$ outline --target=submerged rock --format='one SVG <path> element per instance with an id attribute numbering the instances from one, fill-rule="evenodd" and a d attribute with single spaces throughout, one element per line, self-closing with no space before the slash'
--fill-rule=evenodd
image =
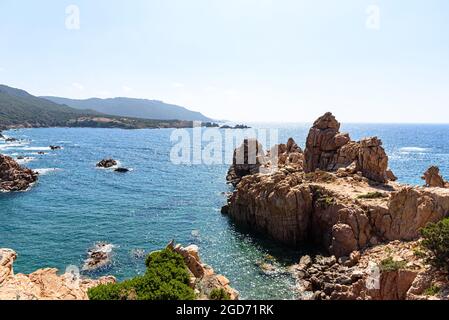
<path id="1" fill-rule="evenodd" d="M 113 245 L 105 242 L 98 242 L 93 248 L 89 249 L 88 253 L 88 257 L 85 261 L 82 270 L 85 271 L 94 271 L 106 267 L 111 264 L 112 251 L 114 247 Z"/>
<path id="2" fill-rule="evenodd" d="M 113 171 L 120 173 L 126 173 L 130 171 L 129 169 L 120 167 L 121 168 L 117 168 Z"/>
<path id="3" fill-rule="evenodd" d="M 112 159 L 103 159 L 99 163 L 98 162 L 96 166 L 100 168 L 110 168 L 116 166 L 118 164 L 116 160 Z"/>
<path id="4" fill-rule="evenodd" d="M 52 150 L 60 150 L 63 148 L 60 146 L 55 146 L 51 145 L 49 148 Z"/>
<path id="5" fill-rule="evenodd" d="M 38 177 L 37 173 L 29 169 L 22 167 L 15 161 L 10 157 L 0 154 L 0 191 L 8 192 L 21 191 L 25 191 L 29 189 L 31 185 L 37 181 Z"/>

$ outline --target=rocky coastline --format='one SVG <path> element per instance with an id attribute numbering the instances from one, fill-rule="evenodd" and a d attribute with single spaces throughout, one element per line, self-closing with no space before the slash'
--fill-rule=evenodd
<path id="1" fill-rule="evenodd" d="M 449 215 L 449 188 L 437 169 L 431 168 L 422 178 L 427 181 L 425 187 L 413 187 L 397 183 L 394 174 L 388 167 L 388 157 L 379 138 L 373 137 L 356 142 L 351 140 L 349 134 L 339 132 L 340 124 L 331 113 L 326 113 L 315 122 L 310 130 L 304 152 L 290 139 L 287 145 L 274 146 L 278 149 L 278 159 L 274 162 L 269 152 L 263 153 L 263 147 L 256 141 L 246 141 L 234 152 L 234 161 L 226 179 L 236 187 L 222 211 L 238 224 L 248 227 L 280 243 L 296 248 L 311 245 L 321 249 L 325 257 L 306 257 L 296 266 L 292 267 L 293 273 L 298 280 L 298 291 L 303 298 L 318 299 L 400 299 L 423 298 L 416 282 L 425 277 L 441 282 L 441 274 L 431 268 L 424 259 L 406 259 L 413 251 L 413 244 L 420 241 L 420 230 L 430 223 L 437 222 Z M 380 272 L 374 289 L 367 288 L 370 271 L 367 265 L 370 260 L 377 268 L 379 261 L 378 257 L 385 249 L 393 261 L 405 261 L 404 269 L 385 272 Z M 447 279 L 440 287 L 447 287 Z M 443 294 L 439 298 L 449 298 Z"/>
<path id="2" fill-rule="evenodd" d="M 13 264 L 17 257 L 17 253 L 10 249 L 0 249 L 0 300 L 88 300 L 87 292 L 89 288 L 95 287 L 101 284 L 115 283 L 115 277 L 107 276 L 95 280 L 87 278 L 81 277 L 77 274 L 69 271 L 59 276 L 57 269 L 51 268 L 40 269 L 28 275 L 22 274 L 14 274 Z"/>
<path id="3" fill-rule="evenodd" d="M 60 274 L 56 268 L 48 268 L 40 269 L 30 274 L 15 274 L 13 266 L 18 254 L 10 249 L 0 249 L 0 300 L 88 300 L 88 290 L 97 286 L 116 283 L 115 276 L 105 276 L 94 280 L 80 275 L 76 268 L 68 268 L 64 274 Z M 230 300 L 238 300 L 240 294 L 230 286 L 230 281 L 222 275 L 216 274 L 212 268 L 201 261 L 198 247 L 194 245 L 184 247 L 171 241 L 167 248 L 179 254 L 183 257 L 190 276 L 190 286 L 194 290 L 198 300 L 209 300 L 212 292 L 217 289 L 225 291 Z M 88 252 L 89 258 L 84 265 L 83 271 L 91 271 L 104 266 L 110 262 L 110 250 L 104 250 L 110 245 L 103 243 L 99 243 Z"/>

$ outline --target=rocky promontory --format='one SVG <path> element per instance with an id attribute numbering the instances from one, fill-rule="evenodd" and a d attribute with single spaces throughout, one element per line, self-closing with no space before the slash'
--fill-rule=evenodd
<path id="1" fill-rule="evenodd" d="M 35 183 L 38 178 L 38 174 L 30 169 L 25 168 L 21 166 L 13 159 L 11 157 L 0 154 L 0 192 L 4 192 L 25 191 L 29 189 L 31 185 Z"/>
<path id="2" fill-rule="evenodd" d="M 293 148 L 297 154 L 293 163 L 287 161 L 289 148 L 279 147 L 278 162 L 264 162 L 260 160 L 271 155 L 258 153 L 256 164 L 247 164 L 245 155 L 242 162 L 234 162 L 229 172 L 238 174 L 230 180 L 236 188 L 222 211 L 238 224 L 248 227 L 280 243 L 297 248 L 311 245 L 321 250 L 325 256 L 312 271 L 304 275 L 304 267 L 300 270 L 307 288 L 317 293 L 314 298 L 335 298 L 328 286 L 332 284 L 348 285 L 354 282 L 348 281 L 334 283 L 330 276 L 333 267 L 337 269 L 338 261 L 342 261 L 342 268 L 348 268 L 347 261 L 355 265 L 376 250 L 393 241 L 399 241 L 392 248 L 399 248 L 402 244 L 420 240 L 420 230 L 429 224 L 441 220 L 449 215 L 449 191 L 438 170 L 432 169 L 425 174 L 426 187 L 413 187 L 397 183 L 395 175 L 388 167 L 388 157 L 379 138 L 372 137 L 356 142 L 351 140 L 349 134 L 340 132 L 340 124 L 331 113 L 326 113 L 315 122 L 309 133 L 304 152 L 298 147 Z M 364 289 L 344 297 L 349 298 L 405 298 L 405 284 L 400 294 L 387 296 L 381 293 L 361 293 Z M 235 155 L 244 150 L 244 156 L 249 142 L 245 141 L 243 145 L 235 151 Z M 396 286 L 392 275 L 386 286 Z M 252 141 L 259 151 L 264 149 L 257 141 Z M 350 280 L 351 274 L 336 274 Z M 320 283 L 317 275 L 323 276 Z M 411 276 L 408 285 L 412 286 Z"/>

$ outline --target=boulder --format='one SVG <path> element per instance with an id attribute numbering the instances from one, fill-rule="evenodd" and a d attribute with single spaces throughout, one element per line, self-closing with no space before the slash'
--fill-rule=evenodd
<path id="1" fill-rule="evenodd" d="M 38 177 L 37 173 L 29 169 L 22 167 L 15 161 L 10 157 L 0 154 L 0 191 L 7 192 L 21 191 L 25 191 L 29 189 L 31 185 L 37 181 Z"/>
<path id="2" fill-rule="evenodd" d="M 376 137 L 367 138 L 360 141 L 360 146 L 358 155 L 357 164 L 358 171 L 361 171 L 363 176 L 371 180 L 378 182 L 383 183 L 387 182 L 388 157 L 382 146 L 382 141 Z"/>
<path id="3" fill-rule="evenodd" d="M 130 171 L 129 169 L 120 167 L 121 168 L 117 168 L 113 171 L 120 173 L 126 173 Z"/>
<path id="4" fill-rule="evenodd" d="M 263 146 L 255 139 L 245 139 L 243 143 L 239 147 L 235 149 L 233 157 L 233 161 L 232 165 L 229 170 L 227 176 L 227 181 L 235 186 L 239 183 L 241 179 L 245 176 L 254 174 L 259 173 L 260 168 L 265 161 L 264 157 L 265 157 Z"/>
<path id="5" fill-rule="evenodd" d="M 104 242 L 100 242 L 95 244 L 92 248 L 88 250 L 88 256 L 84 263 L 82 270 L 90 272 L 109 266 L 111 264 L 112 252 L 114 245 Z"/>
<path id="6" fill-rule="evenodd" d="M 100 168 L 109 168 L 113 167 L 117 165 L 117 161 L 113 159 L 104 159 L 99 162 L 98 162 L 96 166 Z"/>
<path id="7" fill-rule="evenodd" d="M 360 171 L 364 177 L 379 183 L 384 183 L 388 181 L 388 177 L 394 179 L 394 174 L 390 171 L 387 176 L 388 164 L 388 158 L 382 146 L 381 140 L 376 137 L 367 138 L 357 142 L 351 141 L 349 134 L 339 132 L 340 124 L 331 113 L 327 113 L 316 120 L 309 132 L 306 143 L 306 148 L 304 152 L 304 157 L 305 161 L 304 168 L 305 172 L 313 172 L 317 170 L 334 171 L 351 166 L 355 166 L 355 172 Z"/>
<path id="8" fill-rule="evenodd" d="M 61 146 L 57 146 L 51 145 L 49 148 L 52 150 L 60 150 L 63 148 Z"/>
<path id="9" fill-rule="evenodd" d="M 448 184 L 443 178 L 440 173 L 440 169 L 439 168 L 435 166 L 431 166 L 424 174 L 422 178 L 425 182 L 425 186 L 428 187 L 436 187 L 443 188 L 448 186 Z"/>

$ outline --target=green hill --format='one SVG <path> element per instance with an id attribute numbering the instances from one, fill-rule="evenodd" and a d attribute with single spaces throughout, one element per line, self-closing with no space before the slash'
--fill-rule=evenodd
<path id="1" fill-rule="evenodd" d="M 201 121 L 205 122 L 212 121 L 211 119 L 198 112 L 192 111 L 184 107 L 166 103 L 156 100 L 137 99 L 129 98 L 117 98 L 105 99 L 93 98 L 85 100 L 78 100 L 55 97 L 41 97 L 56 103 L 66 105 L 78 109 L 89 109 L 106 114 L 117 116 L 121 116 L 148 119 L 165 120 L 169 119 L 174 120 L 178 120 Z"/>
<path id="2" fill-rule="evenodd" d="M 12 88 L 4 85 L 0 85 L 0 130 L 19 127 L 84 127 L 117 128 L 133 129 L 142 128 L 185 128 L 192 127 L 192 121 L 178 120 L 164 120 L 144 119 L 129 117 L 113 116 L 90 110 L 82 110 L 70 107 L 66 105 L 56 103 L 43 98 L 36 97 L 23 90 Z M 211 126 L 211 123 L 205 123 L 204 126 Z"/>
<path id="3" fill-rule="evenodd" d="M 57 104 L 47 100 L 33 96 L 22 90 L 0 85 L 0 127 L 24 126 L 28 127 L 55 126 L 59 126 L 64 125 L 68 121 L 86 115 L 94 115 L 99 113 L 86 110 L 79 110 Z"/>

